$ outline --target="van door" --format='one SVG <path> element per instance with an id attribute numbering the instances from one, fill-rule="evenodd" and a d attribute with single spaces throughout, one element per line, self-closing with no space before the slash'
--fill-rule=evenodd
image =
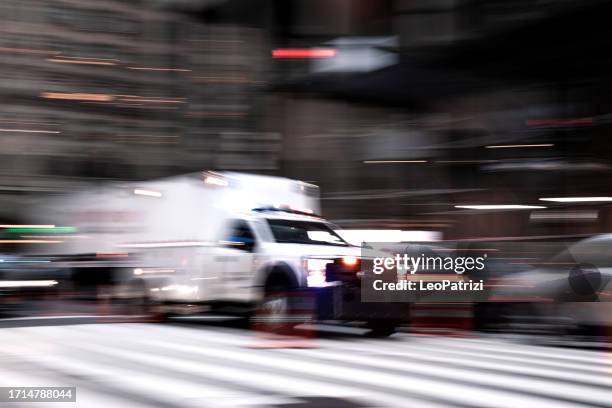
<path id="1" fill-rule="evenodd" d="M 254 270 L 255 253 L 257 242 L 256 236 L 249 224 L 245 220 L 237 219 L 229 222 L 229 228 L 224 239 L 222 240 L 222 244 L 226 249 L 223 256 L 225 264 L 223 278 L 224 296 L 225 300 L 246 301 L 250 300 L 252 288 Z"/>

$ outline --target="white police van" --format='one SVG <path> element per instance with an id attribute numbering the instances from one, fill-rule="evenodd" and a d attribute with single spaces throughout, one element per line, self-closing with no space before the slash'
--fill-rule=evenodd
<path id="1" fill-rule="evenodd" d="M 98 190 L 68 195 L 37 210 L 38 220 L 73 226 L 82 239 L 69 239 L 49 249 L 55 260 L 73 271 L 75 282 L 106 280 L 116 288 L 119 297 L 137 297 L 149 304 L 162 305 L 205 305 L 216 308 L 224 306 L 243 307 L 247 310 L 255 307 L 281 319 L 287 319 L 305 304 L 311 304 L 310 311 L 316 320 L 363 322 L 377 335 L 389 335 L 407 316 L 407 310 L 388 304 L 360 302 L 360 248 L 349 244 L 338 235 L 331 224 L 316 215 L 319 211 L 318 186 L 284 178 L 228 172 L 202 172 L 154 181 L 107 186 Z M 295 295 L 310 298 L 313 302 L 295 302 Z"/>

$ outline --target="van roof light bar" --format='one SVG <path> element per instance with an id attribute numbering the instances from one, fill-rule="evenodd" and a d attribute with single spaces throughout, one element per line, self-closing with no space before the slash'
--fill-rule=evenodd
<path id="1" fill-rule="evenodd" d="M 308 209 L 300 209 L 294 208 L 290 206 L 280 205 L 282 206 L 265 206 L 254 208 L 253 207 L 252 211 L 259 212 L 281 212 L 295 214 L 311 216 L 315 217 L 319 217 L 319 215 L 315 214 L 312 210 Z"/>

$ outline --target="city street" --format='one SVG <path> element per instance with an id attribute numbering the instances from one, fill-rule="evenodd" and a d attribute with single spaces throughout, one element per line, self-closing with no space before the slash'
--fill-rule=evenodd
<path id="1" fill-rule="evenodd" d="M 608 407 L 612 398 L 612 356 L 609 352 L 529 345 L 521 342 L 474 335 L 461 337 L 421 336 L 400 333 L 388 339 L 371 339 L 358 334 L 321 332 L 315 337 L 282 342 L 230 324 L 181 323 L 159 324 L 135 323 L 101 324 L 20 325 L 18 319 L 11 327 L 1 327 L 2 340 L 0 374 L 0 386 L 77 386 L 77 407 L 224 407 L 229 406 L 262 407 L 332 407 L 392 406 L 399 407 L 431 406 L 438 407 L 572 407 L 585 406 Z M 74 407 L 75 403 L 52 403 L 52 407 Z M 31 406 L 26 404 L 4 403 L 8 407 Z"/>
<path id="2" fill-rule="evenodd" d="M 0 408 L 346 408 L 389 407 L 531 408 L 612 407 L 612 143 L 612 60 L 605 51 L 612 48 L 612 0 L 132 0 L 1 0 L 0 5 L 0 237 Z"/>

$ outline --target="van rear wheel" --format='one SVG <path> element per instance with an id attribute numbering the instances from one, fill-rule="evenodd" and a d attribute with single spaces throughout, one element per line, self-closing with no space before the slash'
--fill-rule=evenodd
<path id="1" fill-rule="evenodd" d="M 127 284 L 127 287 L 125 293 L 122 297 L 123 303 L 126 307 L 127 314 L 135 318 L 145 321 L 156 321 L 163 320 L 164 316 L 158 310 L 159 306 L 148 296 L 147 287 L 146 283 L 141 280 L 133 280 Z"/>

